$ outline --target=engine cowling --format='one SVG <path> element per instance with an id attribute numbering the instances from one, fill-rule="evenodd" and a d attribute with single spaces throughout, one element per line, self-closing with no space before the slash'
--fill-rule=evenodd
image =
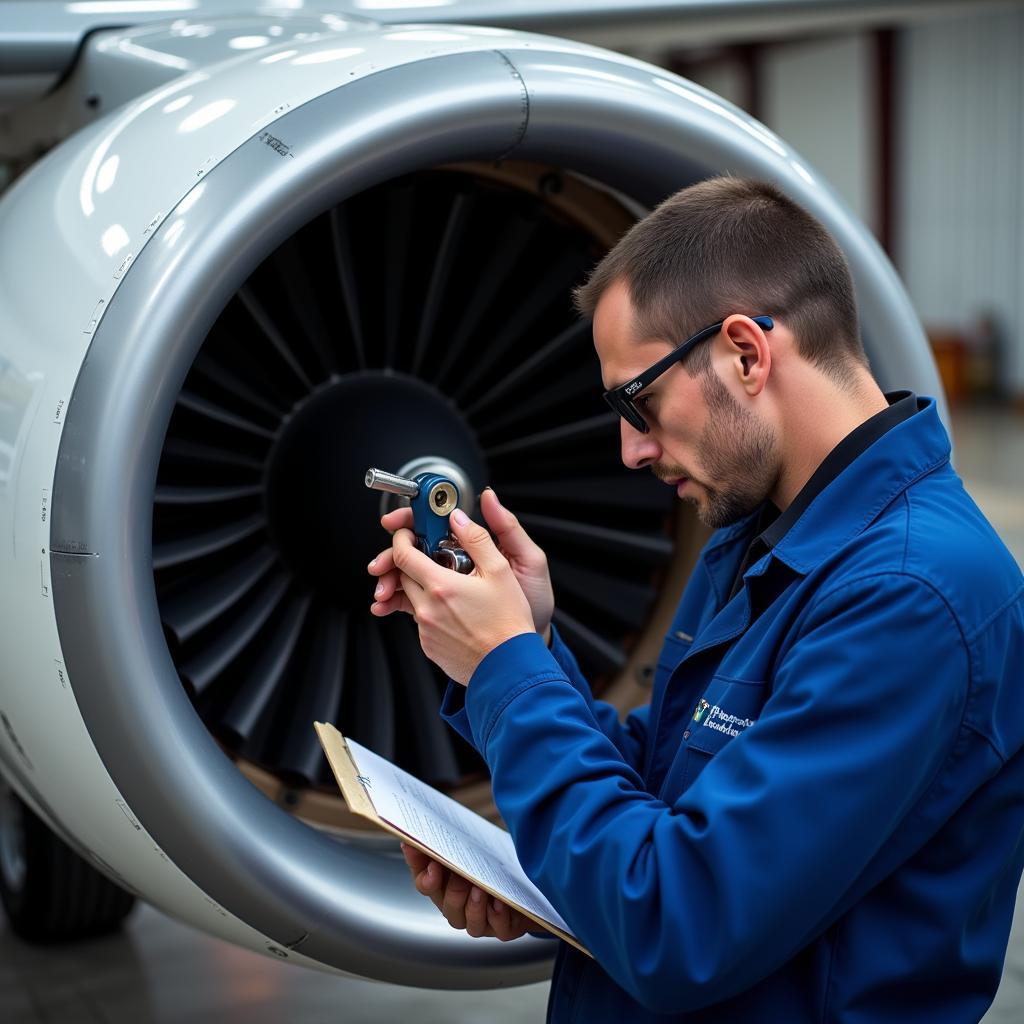
<path id="1" fill-rule="evenodd" d="M 550 944 L 529 938 L 507 946 L 454 933 L 410 887 L 403 861 L 341 815 L 313 743 L 312 718 L 325 717 L 423 774 L 486 803 L 480 766 L 435 724 L 438 683 L 401 624 L 369 621 L 364 557 L 380 544 L 367 524 L 380 501 L 360 484 L 366 466 L 450 459 L 477 490 L 493 482 L 550 552 L 564 631 L 620 704 L 642 699 L 642 672 L 697 536 L 660 495 L 617 468 L 616 424 L 600 407 L 597 371 L 586 330 L 573 323 L 567 290 L 632 218 L 684 184 L 724 170 L 772 179 L 827 224 L 845 251 L 856 282 L 866 346 L 881 383 L 940 392 L 921 329 L 888 260 L 811 167 L 768 130 L 716 96 L 660 69 L 582 44 L 494 29 L 362 26 L 349 37 L 294 39 L 182 75 L 76 133 L 19 180 L 0 204 L 0 453 L 0 541 L 4 548 L 0 627 L 8 656 L 0 692 L 0 764 L 20 795 L 80 852 L 130 891 L 232 942 L 311 966 L 429 987 L 484 987 L 536 981 L 548 968 Z"/>

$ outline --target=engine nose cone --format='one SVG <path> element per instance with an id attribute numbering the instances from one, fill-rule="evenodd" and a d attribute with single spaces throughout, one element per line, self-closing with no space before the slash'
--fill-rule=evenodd
<path id="1" fill-rule="evenodd" d="M 300 404 L 286 421 L 269 456 L 265 489 L 268 528 L 274 543 L 300 583 L 344 606 L 366 603 L 366 563 L 388 543 L 387 535 L 380 526 L 381 494 L 365 488 L 364 479 L 367 465 L 389 469 L 442 461 L 460 469 L 458 484 L 466 483 L 462 505 L 486 477 L 486 467 L 469 427 L 454 406 L 441 394 L 421 380 L 402 374 L 370 372 L 347 375 L 326 385 Z M 424 453 L 444 453 L 432 458 Z"/>

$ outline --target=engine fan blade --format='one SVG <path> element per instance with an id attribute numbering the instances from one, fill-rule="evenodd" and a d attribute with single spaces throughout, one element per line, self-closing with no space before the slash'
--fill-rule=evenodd
<path id="1" fill-rule="evenodd" d="M 240 485 L 176 486 L 164 484 L 158 484 L 154 492 L 155 505 L 186 505 L 209 504 L 234 501 L 244 498 L 255 497 L 263 493 L 263 484 Z"/>
<path id="2" fill-rule="evenodd" d="M 350 648 L 354 648 L 354 676 L 360 685 L 351 689 L 341 725 L 342 731 L 385 758 L 393 760 L 395 756 L 394 735 L 394 698 L 392 674 L 375 620 L 367 615 L 354 623 L 355 633 L 350 642 Z"/>
<path id="3" fill-rule="evenodd" d="M 164 457 L 176 458 L 189 463 L 209 463 L 234 467 L 249 470 L 262 470 L 263 461 L 243 453 L 208 444 L 171 436 L 165 442 L 163 450 Z"/>
<path id="4" fill-rule="evenodd" d="M 386 265 L 381 271 L 385 283 L 384 322 L 385 353 L 383 365 L 388 368 L 394 368 L 399 344 L 402 322 L 402 315 L 406 305 L 404 300 L 407 262 L 409 250 L 409 237 L 413 215 L 413 187 L 406 185 L 392 190 L 388 196 L 386 220 L 387 227 L 385 255 Z"/>
<path id="5" fill-rule="evenodd" d="M 549 556 L 549 566 L 557 596 L 568 590 L 577 600 L 587 606 L 598 610 L 629 630 L 638 629 L 646 619 L 648 607 L 656 595 L 655 587 L 632 583 L 624 582 L 615 574 L 603 572 L 581 566 L 556 557 Z"/>
<path id="6" fill-rule="evenodd" d="M 253 664 L 244 671 L 244 683 L 235 691 L 234 696 L 221 718 L 221 726 L 231 732 L 241 742 L 243 752 L 258 757 L 262 751 L 255 748 L 254 735 L 272 703 L 280 696 L 311 602 L 309 594 L 291 597 L 285 610 L 263 641 L 263 647 Z"/>
<path id="7" fill-rule="evenodd" d="M 652 476 L 639 475 L 627 480 L 620 474 L 613 477 L 534 479 L 504 483 L 501 490 L 502 497 L 514 500 L 528 497 L 534 504 L 567 503 L 591 510 L 597 507 L 633 509 L 664 513 L 666 505 L 665 496 L 666 486 Z"/>
<path id="8" fill-rule="evenodd" d="M 287 732 L 277 764 L 282 773 L 308 783 L 322 779 L 327 782 L 330 770 L 313 728 L 313 721 L 338 722 L 343 690 L 349 618 L 348 613 L 328 605 L 320 608 L 310 649 L 300 676 L 297 696 L 292 709 Z"/>
<path id="9" fill-rule="evenodd" d="M 618 419 L 613 413 L 603 413 L 598 415 L 521 437 L 496 445 L 486 447 L 485 452 L 491 459 L 509 455 L 518 455 L 537 449 L 548 448 L 555 444 L 574 444 L 608 435 L 617 427 Z"/>
<path id="10" fill-rule="evenodd" d="M 161 617 L 166 627 L 170 629 L 179 643 L 186 643 L 196 634 L 247 596 L 277 560 L 276 555 L 267 548 L 261 548 L 241 562 L 232 566 L 227 570 L 198 584 L 191 581 L 161 599 Z"/>
<path id="11" fill-rule="evenodd" d="M 522 385 L 531 378 L 546 368 L 566 351 L 579 344 L 584 337 L 590 333 L 591 325 L 589 321 L 578 321 L 565 328 L 554 338 L 512 369 L 489 388 L 464 407 L 466 415 L 472 417 L 487 409 L 499 398 Z"/>
<path id="12" fill-rule="evenodd" d="M 585 666 L 596 672 L 609 673 L 622 671 L 626 663 L 626 657 L 622 650 L 607 641 L 577 619 L 556 607 L 553 620 L 566 642 Z"/>
<path id="13" fill-rule="evenodd" d="M 456 253 L 473 206 L 471 198 L 462 192 L 455 194 L 433 268 L 417 335 L 414 352 L 409 372 L 415 375 L 420 373 L 432 338 L 439 310 L 446 293 Z"/>
<path id="14" fill-rule="evenodd" d="M 332 208 L 329 215 L 334 258 L 341 289 L 344 306 L 348 316 L 352 343 L 355 351 L 358 368 L 365 369 L 367 365 L 366 347 L 363 332 L 361 307 L 359 297 L 359 292 L 354 273 L 354 260 L 349 231 L 348 213 L 343 205 Z"/>
<path id="15" fill-rule="evenodd" d="M 253 599 L 238 611 L 230 625 L 206 644 L 184 664 L 180 672 L 192 685 L 197 694 L 201 694 L 232 661 L 241 654 L 270 617 L 283 598 L 289 586 L 288 576 L 279 572 L 263 585 Z"/>
<path id="16" fill-rule="evenodd" d="M 633 559 L 642 559 L 652 564 L 658 564 L 667 559 L 673 550 L 673 543 L 668 537 L 658 534 L 644 534 L 599 526 L 589 522 L 563 519 L 530 513 L 521 513 L 518 517 L 522 525 L 536 535 L 570 542 L 585 543 L 594 550 L 618 552 Z"/>
<path id="17" fill-rule="evenodd" d="M 519 216 L 503 229 L 500 246 L 494 248 L 480 272 L 477 280 L 469 283 L 472 297 L 466 306 L 444 358 L 431 378 L 436 387 L 444 388 L 451 370 L 463 362 L 469 344 L 477 334 L 482 320 L 505 283 L 512 268 L 522 259 L 527 247 L 537 231 L 537 223 Z"/>
<path id="18" fill-rule="evenodd" d="M 500 361 L 507 358 L 511 349 L 525 337 L 531 337 L 531 328 L 558 298 L 563 300 L 573 283 L 580 280 L 587 262 L 581 253 L 570 250 L 559 255 L 552 264 L 545 265 L 541 276 L 524 296 L 513 313 L 505 322 L 500 331 L 483 346 L 472 363 L 460 377 L 458 384 L 453 390 L 453 398 L 461 402 Z"/>
<path id="19" fill-rule="evenodd" d="M 272 392 L 268 394 L 259 392 L 242 381 L 240 377 L 225 368 L 206 351 L 201 351 L 193 364 L 193 372 L 218 386 L 224 393 L 229 394 L 267 413 L 278 421 L 287 411 L 289 403 L 283 402 Z"/>
<path id="20" fill-rule="evenodd" d="M 546 386 L 532 389 L 527 397 L 511 405 L 505 415 L 489 417 L 481 426 L 481 437 L 488 437 L 498 433 L 506 433 L 512 428 L 527 426 L 536 421 L 539 414 L 552 410 L 562 410 L 573 397 L 595 394 L 595 368 L 588 364 L 582 364 L 549 381 Z"/>
<path id="21" fill-rule="evenodd" d="M 434 784 L 450 784 L 456 782 L 460 774 L 450 731 L 438 715 L 439 691 L 435 671 L 422 653 L 413 623 L 404 617 L 394 622 L 383 622 L 388 651 L 392 654 L 393 671 L 404 703 L 405 719 L 410 725 L 412 750 L 403 757 L 403 766 L 416 775 Z"/>
<path id="22" fill-rule="evenodd" d="M 199 534 L 194 534 L 180 539 L 163 541 L 153 546 L 153 567 L 157 570 L 200 558 L 231 546 L 262 529 L 266 523 L 262 514 L 256 514 L 239 521 Z"/>
<path id="23" fill-rule="evenodd" d="M 295 318 L 319 365 L 322 379 L 340 371 L 336 355 L 315 294 L 309 282 L 300 251 L 294 240 L 290 239 L 274 255 L 274 265 L 288 301 L 289 311 Z"/>
<path id="24" fill-rule="evenodd" d="M 183 390 L 178 396 L 177 404 L 200 415 L 234 428 L 268 440 L 273 440 L 275 432 L 251 421 L 187 390 Z"/>
<path id="25" fill-rule="evenodd" d="M 243 306 L 260 329 L 261 333 L 281 359 L 308 391 L 313 391 L 313 383 L 296 357 L 293 350 L 271 319 L 249 285 L 243 285 L 236 294 Z"/>

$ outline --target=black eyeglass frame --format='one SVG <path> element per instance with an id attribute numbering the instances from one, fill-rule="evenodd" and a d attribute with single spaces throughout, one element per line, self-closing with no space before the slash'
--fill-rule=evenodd
<path id="1" fill-rule="evenodd" d="M 660 376 L 688 354 L 696 345 L 718 333 L 724 324 L 724 319 L 699 331 L 667 355 L 653 364 L 638 376 L 618 387 L 603 393 L 603 397 L 612 409 L 635 429 L 643 433 L 649 432 L 649 427 L 640 410 L 634 403 L 634 398 Z M 773 329 L 774 322 L 771 316 L 759 315 L 750 318 L 764 330 L 769 331 Z"/>

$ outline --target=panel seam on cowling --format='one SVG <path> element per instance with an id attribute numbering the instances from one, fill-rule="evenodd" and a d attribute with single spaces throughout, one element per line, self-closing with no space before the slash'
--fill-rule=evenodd
<path id="1" fill-rule="evenodd" d="M 520 88 L 522 117 L 518 128 L 516 137 L 512 144 L 503 152 L 495 158 L 499 162 L 507 158 L 511 153 L 519 147 L 526 135 L 530 117 L 530 102 L 529 93 L 522 74 L 507 54 L 500 50 L 493 51 L 505 62 L 512 76 L 518 83 Z"/>

